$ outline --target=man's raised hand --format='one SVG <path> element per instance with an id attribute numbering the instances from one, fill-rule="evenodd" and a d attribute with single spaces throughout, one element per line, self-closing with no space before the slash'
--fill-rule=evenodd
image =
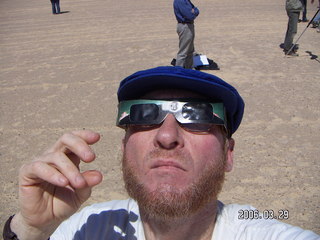
<path id="1" fill-rule="evenodd" d="M 95 155 L 90 146 L 100 140 L 100 134 L 87 130 L 83 130 L 65 134 L 59 138 L 55 144 L 42 155 L 33 161 L 22 166 L 19 173 L 19 191 L 20 211 L 13 219 L 11 224 L 13 231 L 22 237 L 29 231 L 36 230 L 31 234 L 38 235 L 49 236 L 61 222 L 76 212 L 79 208 L 91 195 L 91 189 L 102 181 L 102 174 L 95 170 L 80 172 L 79 167 L 80 162 L 90 163 L 95 160 Z"/>

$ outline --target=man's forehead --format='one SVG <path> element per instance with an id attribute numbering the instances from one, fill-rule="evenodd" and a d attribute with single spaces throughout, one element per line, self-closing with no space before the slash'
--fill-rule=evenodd
<path id="1" fill-rule="evenodd" d="M 146 99 L 164 99 L 183 98 L 198 98 L 196 99 L 202 98 L 206 99 L 205 98 L 199 94 L 191 91 L 180 89 L 160 89 L 152 91 L 151 91 L 141 96 L 141 98 Z"/>

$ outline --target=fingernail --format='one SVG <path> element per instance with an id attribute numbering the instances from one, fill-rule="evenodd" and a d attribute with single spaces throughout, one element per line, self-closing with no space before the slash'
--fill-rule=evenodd
<path id="1" fill-rule="evenodd" d="M 93 157 L 94 153 L 92 151 L 88 151 L 84 153 L 84 159 L 86 160 Z"/>

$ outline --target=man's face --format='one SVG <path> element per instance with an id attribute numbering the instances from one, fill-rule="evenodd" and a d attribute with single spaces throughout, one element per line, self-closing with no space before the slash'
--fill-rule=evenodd
<path id="1" fill-rule="evenodd" d="M 145 129 L 135 126 L 128 128 L 123 144 L 123 169 L 124 179 L 128 193 L 133 198 L 138 201 L 140 210 L 152 217 L 162 218 L 187 216 L 193 213 L 210 202 L 215 201 L 223 183 L 224 179 L 224 172 L 232 170 L 233 156 L 233 147 L 234 143 L 232 139 L 227 140 L 220 126 L 214 126 L 211 131 L 205 134 L 197 134 L 187 131 L 180 127 L 174 116 L 170 114 L 160 126 Z M 150 99 L 183 98 L 190 97 L 199 98 L 199 96 L 186 91 L 171 90 L 169 91 L 155 91 L 148 94 L 143 98 Z"/>

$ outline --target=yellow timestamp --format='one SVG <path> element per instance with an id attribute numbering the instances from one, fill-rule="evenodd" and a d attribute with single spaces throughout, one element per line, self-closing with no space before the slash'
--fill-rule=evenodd
<path id="1" fill-rule="evenodd" d="M 253 210 L 249 209 L 242 209 L 238 211 L 238 219 L 242 220 L 255 219 L 271 219 L 284 220 L 289 219 L 289 210 L 281 209 L 277 211 L 271 210 L 273 209 L 267 209 L 263 211 L 260 211 L 256 209 Z"/>

